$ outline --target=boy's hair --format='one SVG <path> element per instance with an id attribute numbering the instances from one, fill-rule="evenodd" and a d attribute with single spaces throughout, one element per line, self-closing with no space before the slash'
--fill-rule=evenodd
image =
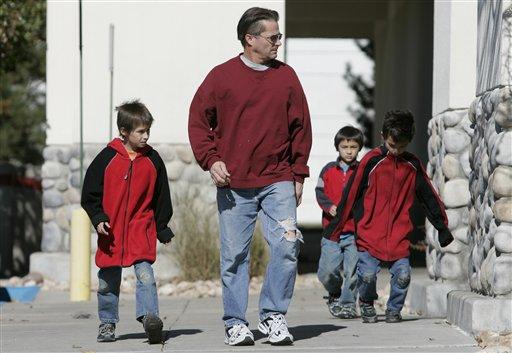
<path id="1" fill-rule="evenodd" d="M 411 142 L 415 133 L 415 128 L 414 117 L 412 113 L 408 110 L 391 110 L 386 113 L 383 121 L 382 132 L 384 139 L 391 137 L 394 141 L 399 142 Z"/>
<path id="2" fill-rule="evenodd" d="M 260 21 L 264 20 L 273 21 L 277 22 L 279 19 L 279 15 L 277 11 L 258 7 L 252 7 L 245 11 L 238 23 L 237 28 L 237 32 L 238 38 L 244 47 L 246 46 L 245 35 L 248 34 L 257 35 L 261 34 L 264 30 L 264 26 Z"/>
<path id="3" fill-rule="evenodd" d="M 334 146 L 337 151 L 340 144 L 343 140 L 352 140 L 359 144 L 359 150 L 361 150 L 363 146 L 364 141 L 364 137 L 362 132 L 359 129 L 352 126 L 344 126 L 337 132 L 334 138 Z"/>
<path id="4" fill-rule="evenodd" d="M 127 101 L 116 107 L 117 115 L 117 126 L 120 132 L 122 127 L 129 133 L 133 131 L 136 127 L 141 125 L 149 127 L 152 125 L 154 119 L 149 111 L 145 105 L 136 99 L 137 100 Z"/>

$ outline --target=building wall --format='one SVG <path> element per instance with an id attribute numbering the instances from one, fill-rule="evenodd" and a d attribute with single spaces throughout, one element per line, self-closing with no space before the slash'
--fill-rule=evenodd
<path id="1" fill-rule="evenodd" d="M 316 201 L 315 189 L 320 172 L 325 164 L 336 159 L 338 155 L 333 143 L 336 132 L 345 125 L 358 125 L 347 109 L 349 105 L 354 105 L 356 98 L 354 93 L 348 86 L 343 77 L 346 63 L 350 63 L 354 72 L 362 75 L 367 81 L 372 82 L 373 62 L 364 55 L 351 39 L 301 38 L 287 38 L 287 63 L 293 67 L 299 77 L 307 98 L 311 117 L 313 140 L 309 162 L 310 176 L 305 182 L 302 203 L 297 210 L 297 217 L 301 226 L 321 228 L 321 211 Z M 360 152 L 360 157 L 364 154 Z"/>
<path id="2" fill-rule="evenodd" d="M 198 86 L 213 67 L 243 51 L 236 35 L 236 25 L 242 13 L 253 5 L 275 9 L 281 14 L 280 29 L 285 34 L 284 1 L 241 1 L 233 2 L 219 1 L 133 2 L 87 1 L 83 1 L 83 93 L 84 143 L 105 143 L 109 138 L 109 96 L 109 24 L 115 25 L 114 53 L 114 106 L 127 99 L 139 98 L 147 104 L 155 119 L 155 123 L 151 139 L 152 143 L 188 143 L 187 125 L 189 104 Z M 79 79 L 78 0 L 65 2 L 49 1 L 47 11 L 47 39 L 48 43 L 47 62 L 47 120 L 50 127 L 47 133 L 47 144 L 71 144 L 79 141 Z M 283 59 L 284 48 L 281 48 L 279 59 Z"/>

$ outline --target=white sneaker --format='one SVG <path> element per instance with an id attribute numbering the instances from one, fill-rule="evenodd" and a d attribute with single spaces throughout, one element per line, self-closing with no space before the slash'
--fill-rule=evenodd
<path id="1" fill-rule="evenodd" d="M 293 344 L 293 337 L 288 330 L 287 324 L 285 319 L 282 314 L 273 314 L 263 321 L 259 322 L 258 329 L 262 334 L 268 335 L 268 341 L 273 345 L 289 345 Z"/>
<path id="2" fill-rule="evenodd" d="M 245 324 L 236 324 L 233 326 L 225 329 L 225 338 L 224 343 L 233 346 L 237 346 L 254 345 L 254 337 L 252 333 Z"/>

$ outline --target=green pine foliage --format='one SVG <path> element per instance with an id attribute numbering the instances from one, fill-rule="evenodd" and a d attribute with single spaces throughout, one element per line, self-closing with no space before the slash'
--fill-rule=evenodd
<path id="1" fill-rule="evenodd" d="M 45 95 L 46 39 L 46 1 L 30 0 L 1 0 L 0 5 L 0 161 L 36 164 L 41 164 L 43 160 L 42 153 L 46 140 Z"/>
<path id="2" fill-rule="evenodd" d="M 361 126 L 365 137 L 365 146 L 370 147 L 374 147 L 373 140 L 374 104 L 375 104 L 374 98 L 375 86 L 374 74 L 372 75 L 372 79 L 369 81 L 364 78 L 363 75 L 359 74 L 353 72 L 351 64 L 347 63 L 343 77 L 349 86 L 354 92 L 356 96 L 356 105 L 347 107 L 349 112 Z M 375 57 L 373 41 L 369 40 L 355 40 L 355 43 L 362 52 L 370 59 L 374 61 Z"/>

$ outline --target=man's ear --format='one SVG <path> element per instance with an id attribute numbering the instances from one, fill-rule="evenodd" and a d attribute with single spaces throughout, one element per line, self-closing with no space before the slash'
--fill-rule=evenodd
<path id="1" fill-rule="evenodd" d="M 254 36 L 250 34 L 245 34 L 245 43 L 246 41 L 247 45 L 252 46 L 254 41 Z"/>

